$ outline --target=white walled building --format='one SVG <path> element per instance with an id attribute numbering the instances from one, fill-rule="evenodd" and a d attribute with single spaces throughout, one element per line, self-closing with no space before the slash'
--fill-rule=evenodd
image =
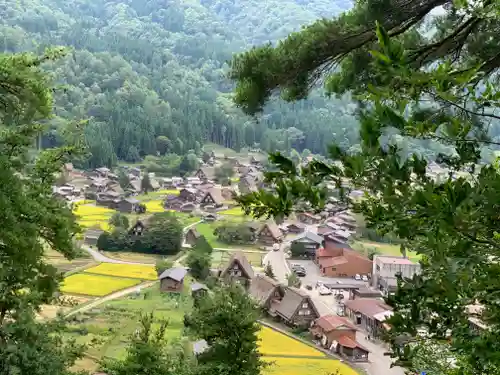
<path id="1" fill-rule="evenodd" d="M 374 288 L 384 291 L 386 294 L 397 285 L 396 275 L 400 273 L 402 277 L 411 278 L 416 274 L 420 272 L 420 264 L 413 262 L 407 258 L 394 256 L 384 256 L 376 255 L 373 260 L 373 264 L 372 277 L 371 281 Z"/>

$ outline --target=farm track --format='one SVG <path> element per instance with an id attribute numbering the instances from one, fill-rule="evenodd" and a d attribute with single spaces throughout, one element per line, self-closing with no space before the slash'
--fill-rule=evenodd
<path id="1" fill-rule="evenodd" d="M 147 288 L 157 283 L 159 281 L 151 281 L 143 283 L 138 285 L 115 292 L 103 297 L 97 299 L 89 303 L 82 306 L 71 311 L 65 315 L 66 318 L 89 310 L 111 300 L 119 298 L 133 293 L 139 291 L 144 288 Z"/>

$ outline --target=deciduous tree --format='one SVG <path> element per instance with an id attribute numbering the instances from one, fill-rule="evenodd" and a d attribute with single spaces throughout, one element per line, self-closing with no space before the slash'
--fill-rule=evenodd
<path id="1" fill-rule="evenodd" d="M 152 328 L 155 321 L 154 313 L 141 315 L 140 323 L 140 327 L 131 337 L 131 342 L 127 349 L 127 356 L 123 359 L 105 359 L 101 364 L 102 370 L 109 375 L 186 375 L 194 373 L 195 361 L 191 353 L 177 343 L 169 343 L 165 338 L 168 327 L 168 320 L 161 321 L 157 329 Z"/>
<path id="2" fill-rule="evenodd" d="M 109 220 L 109 224 L 114 227 L 117 228 L 122 228 L 126 230 L 129 226 L 129 221 L 127 216 L 119 212 L 116 212 Z"/>
<path id="3" fill-rule="evenodd" d="M 40 68 L 40 64 L 61 56 L 62 50 L 51 50 L 41 57 L 28 54 L 0 55 L 0 120 L 2 127 L 0 134 L 0 196 L 1 208 L 0 221 L 2 228 L 0 235 L 0 334 L 0 373 L 8 375 L 28 374 L 39 375 L 65 375 L 69 373 L 69 368 L 81 353 L 81 347 L 71 342 L 62 342 L 57 325 L 36 322 L 35 315 L 41 305 L 53 301 L 62 275 L 52 266 L 46 263 L 45 249 L 50 247 L 70 259 L 76 256 L 77 252 L 73 245 L 73 236 L 80 231 L 68 204 L 52 197 L 52 187 L 58 174 L 69 159 L 79 148 L 78 144 L 61 148 L 56 148 L 40 152 L 35 161 L 30 155 L 31 147 L 44 128 L 39 124 L 47 121 L 52 111 L 52 88 L 48 77 Z"/>
<path id="4" fill-rule="evenodd" d="M 192 313 L 186 316 L 185 322 L 191 335 L 197 338 L 207 340 L 208 350 L 198 356 L 197 374 L 223 374 L 260 375 L 265 365 L 259 352 L 257 335 L 260 329 L 259 325 L 256 320 L 259 316 L 259 310 L 257 305 L 240 285 L 232 285 L 221 288 L 216 288 L 213 292 L 208 294 L 200 300 Z"/>
<path id="5" fill-rule="evenodd" d="M 342 62 L 342 70 L 327 78 L 327 88 L 337 93 L 352 88 L 360 102 L 358 113 L 361 125 L 359 150 L 353 153 L 332 144 L 330 156 L 337 163 L 314 161 L 299 169 L 280 154 L 270 158 L 281 169 L 265 177 L 276 186 L 275 192 L 259 192 L 240 199 L 246 211 L 257 216 L 291 214 L 295 202 L 306 202 L 319 211 L 325 206 L 327 183 L 335 185 L 341 199 L 355 211 L 363 214 L 368 226 L 382 233 L 393 233 L 401 239 L 405 248 L 421 255 L 422 272 L 411 280 L 399 278 L 397 293 L 387 301 L 394 307 L 394 315 L 387 322 L 392 326 L 385 338 L 391 345 L 396 362 L 411 371 L 421 371 L 422 362 L 435 369 L 444 367 L 422 349 L 444 344 L 455 363 L 448 371 L 455 374 L 500 374 L 499 311 L 495 290 L 499 288 L 500 270 L 498 263 L 500 244 L 497 234 L 500 174 L 496 165 L 484 164 L 479 167 L 481 147 L 494 144 L 487 131 L 489 122 L 500 119 L 493 109 L 500 106 L 496 74 L 500 60 L 488 37 L 499 25 L 499 3 L 492 1 L 466 1 L 454 2 L 429 0 L 420 2 L 378 1 L 359 1 L 354 11 L 331 21 L 322 21 L 289 38 L 274 49 L 270 46 L 249 52 L 234 61 L 233 77 L 239 80 L 236 102 L 250 112 L 257 111 L 275 89 L 285 90 L 291 99 L 304 97 L 311 82 L 329 62 Z M 401 136 L 434 141 L 451 148 L 452 152 L 442 152 L 435 162 L 447 171 L 443 178 L 433 178 L 425 155 L 403 152 L 400 144 L 385 137 L 390 130 Z M 444 17 L 436 18 L 437 30 L 425 39 L 414 26 L 435 7 L 447 3 Z M 474 316 L 488 327 L 477 332 L 470 329 L 471 305 L 483 306 Z M 349 189 L 362 189 L 370 194 L 360 201 L 350 199 Z M 358 22 L 364 15 L 366 22 Z M 392 11 L 396 5 L 400 12 Z"/>

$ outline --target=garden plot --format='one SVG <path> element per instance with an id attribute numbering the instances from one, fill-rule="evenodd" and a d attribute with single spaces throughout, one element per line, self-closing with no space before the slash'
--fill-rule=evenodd
<path id="1" fill-rule="evenodd" d="M 61 284 L 61 290 L 63 293 L 80 295 L 95 296 L 99 297 L 107 295 L 111 293 L 137 285 L 141 283 L 141 279 L 123 278 L 85 273 L 79 273 L 66 277 Z"/>
<path id="2" fill-rule="evenodd" d="M 139 326 L 140 315 L 153 312 L 155 317 L 154 328 L 159 327 L 160 319 L 168 319 L 169 323 L 166 332 L 166 338 L 170 341 L 178 338 L 182 335 L 184 314 L 190 310 L 192 306 L 189 287 L 186 288 L 187 292 L 176 296 L 166 293 L 161 293 L 157 285 L 142 291 L 140 296 L 132 295 L 114 300 L 84 313 L 75 315 L 68 323 L 64 337 L 68 339 L 75 339 L 77 343 L 90 345 L 86 351 L 89 356 L 78 361 L 74 369 L 94 371 L 97 367 L 97 361 L 105 357 L 110 358 L 123 358 L 126 353 L 126 348 L 130 341 L 130 337 Z"/>
<path id="3" fill-rule="evenodd" d="M 97 266 L 87 269 L 83 272 L 86 274 L 93 274 L 119 277 L 143 280 L 155 280 L 158 278 L 154 266 L 142 265 L 120 264 L 107 263 L 103 263 Z"/>

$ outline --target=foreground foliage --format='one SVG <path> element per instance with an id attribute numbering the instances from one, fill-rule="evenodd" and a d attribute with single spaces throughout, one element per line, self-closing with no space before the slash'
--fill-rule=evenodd
<path id="1" fill-rule="evenodd" d="M 342 140 L 347 122 L 355 123 L 354 118 L 342 106 L 347 101 L 328 102 L 318 94 L 314 99 L 317 109 L 306 102 L 293 107 L 275 103 L 269 110 L 269 117 L 257 124 L 234 108 L 229 98 L 231 88 L 224 76 L 232 53 L 252 45 L 276 40 L 318 18 L 335 14 L 350 7 L 352 2 L 345 0 L 311 0 L 306 5 L 290 0 L 238 0 L 228 5 L 218 0 L 203 1 L 195 0 L 190 4 L 157 0 L 145 1 L 53 0 L 28 0 L 21 4 L 14 0 L 6 0 L 3 4 L 5 12 L 0 23 L 0 32 L 4 37 L 0 42 L 1 51 L 13 52 L 36 50 L 45 45 L 62 45 L 72 48 L 72 54 L 62 61 L 45 63 L 46 67 L 65 88 L 56 94 L 56 118 L 52 121 L 50 131 L 41 138 L 42 147 L 52 147 L 62 143 L 60 123 L 65 119 L 91 119 L 84 133 L 90 153 L 74 161 L 76 166 L 89 167 L 116 164 L 118 160 L 132 163 L 143 161 L 150 171 L 178 176 L 190 163 L 188 159 L 199 153 L 204 142 L 212 142 L 237 149 L 257 143 L 266 150 L 298 148 L 299 152 L 307 148 L 316 153 L 326 151 L 326 146 L 335 136 Z M 322 122 L 326 117 L 331 123 Z"/>
<path id="2" fill-rule="evenodd" d="M 35 313 L 40 306 L 53 301 L 61 276 L 54 267 L 46 263 L 44 253 L 47 246 L 72 259 L 77 253 L 73 245 L 73 235 L 79 231 L 70 208 L 64 203 L 52 198 L 52 185 L 58 172 L 77 148 L 72 146 L 48 150 L 39 154 L 36 160 L 32 160 L 29 151 L 37 139 L 52 111 L 52 98 L 49 79 L 38 68 L 44 62 L 58 57 L 62 51 L 47 51 L 46 55 L 39 57 L 27 54 L 17 55 L 0 54 L 0 223 L 2 228 L 0 238 L 0 373 L 7 375 L 29 374 L 36 375 L 49 374 L 58 375 L 69 374 L 68 368 L 82 352 L 80 346 L 61 342 L 58 334 L 60 326 L 35 322 Z"/>
<path id="3" fill-rule="evenodd" d="M 246 212 L 259 216 L 290 215 L 298 202 L 320 210 L 329 199 L 324 183 L 334 184 L 337 188 L 336 195 L 355 211 L 363 214 L 369 227 L 377 229 L 380 234 L 393 233 L 402 240 L 401 251 L 411 250 L 421 256 L 422 273 L 411 280 L 399 280 L 397 294 L 389 299 L 395 313 L 388 323 L 392 326 L 386 337 L 397 364 L 418 372 L 424 369 L 439 369 L 440 374 L 469 375 L 500 374 L 500 323 L 497 291 L 500 287 L 498 203 L 500 199 L 500 174 L 496 164 L 478 164 L 485 146 L 498 147 L 498 142 L 492 139 L 500 117 L 493 111 L 500 106 L 497 74 L 500 61 L 495 38 L 500 22 L 500 3 L 493 1 L 370 1 L 358 1 L 354 10 L 334 20 L 323 20 L 284 41 L 275 48 L 268 46 L 250 51 L 234 59 L 232 75 L 238 82 L 236 102 L 251 114 L 258 111 L 274 91 L 280 89 L 291 101 L 306 96 L 312 81 L 323 74 L 325 65 L 340 62 L 342 70 L 327 76 L 327 90 L 336 94 L 352 89 L 359 101 L 361 147 L 356 153 L 332 144 L 330 157 L 343 164 L 315 161 L 300 169 L 290 160 L 278 154 L 271 156 L 280 169 L 266 176 L 276 187 L 274 192 L 258 192 L 239 199 Z M 434 160 L 449 171 L 438 178 L 431 176 L 427 157 L 413 152 L 409 155 L 394 138 L 408 137 L 442 144 L 443 152 Z M 435 32 L 424 34 L 417 26 L 431 10 L 444 4 L 443 16 L 430 20 Z M 348 194 L 350 189 L 363 189 L 367 193 L 363 200 L 351 200 Z M 478 318 L 487 328 L 477 332 L 470 329 L 470 317 Z M 470 305 L 483 306 L 471 314 Z"/>
<path id="4" fill-rule="evenodd" d="M 198 364 L 196 373 L 200 375 L 210 373 L 221 374 L 259 375 L 266 365 L 262 359 L 258 349 L 258 334 L 260 327 L 256 321 L 259 316 L 259 308 L 240 285 L 230 285 L 225 287 L 216 288 L 213 294 L 208 294 L 198 301 L 192 313 L 186 316 L 185 324 L 192 336 L 206 341 L 209 349 L 198 355 Z"/>
<path id="5" fill-rule="evenodd" d="M 166 332 L 168 328 L 168 320 L 162 320 L 157 329 L 154 328 L 154 313 L 141 315 L 140 324 L 140 328 L 132 335 L 132 339 L 127 351 L 126 359 L 120 360 L 107 359 L 102 362 L 103 371 L 110 375 L 185 375 L 191 373 L 192 368 L 194 361 L 192 353 L 189 353 L 187 348 L 180 345 L 169 345 L 165 338 Z"/>

